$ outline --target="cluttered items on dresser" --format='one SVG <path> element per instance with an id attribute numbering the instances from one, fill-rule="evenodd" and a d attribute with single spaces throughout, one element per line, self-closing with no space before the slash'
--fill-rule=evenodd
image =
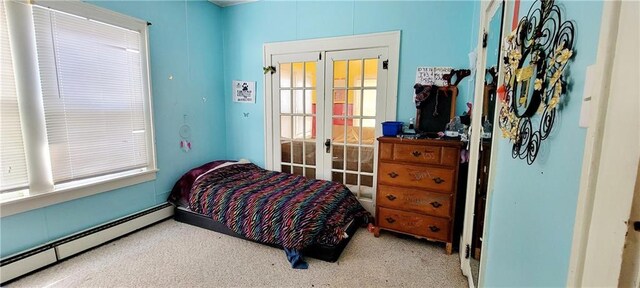
<path id="1" fill-rule="evenodd" d="M 455 115 L 456 102 L 459 91 L 457 86 L 461 80 L 470 75 L 471 71 L 467 69 L 451 69 L 449 73 L 444 74 L 440 77 L 436 77 L 432 82 L 428 79 L 417 77 L 418 82 L 414 86 L 414 102 L 416 109 L 415 125 L 414 129 L 419 138 L 439 138 L 443 136 L 454 137 L 459 135 L 444 135 L 448 124 L 451 123 Z M 468 125 L 470 121 L 469 117 L 471 108 L 469 103 L 469 109 L 466 114 L 460 117 L 461 123 Z"/>

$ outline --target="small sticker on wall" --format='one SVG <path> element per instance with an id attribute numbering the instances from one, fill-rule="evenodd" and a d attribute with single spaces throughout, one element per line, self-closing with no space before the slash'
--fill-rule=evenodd
<path id="1" fill-rule="evenodd" d="M 241 103 L 255 103 L 255 81 L 233 81 L 233 101 Z"/>

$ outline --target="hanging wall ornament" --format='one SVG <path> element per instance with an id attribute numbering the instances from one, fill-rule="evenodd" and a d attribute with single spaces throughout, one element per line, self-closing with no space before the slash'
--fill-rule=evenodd
<path id="1" fill-rule="evenodd" d="M 180 127 L 179 132 L 180 139 L 179 146 L 180 144 L 180 149 L 184 151 L 184 152 L 188 152 L 192 149 L 191 136 L 191 129 L 189 125 L 187 125 L 186 120 L 187 116 L 186 113 L 183 117 L 184 124 Z"/>
<path id="2" fill-rule="evenodd" d="M 529 165 L 535 161 L 542 141 L 548 137 L 555 122 L 556 112 L 566 93 L 567 87 L 564 71 L 573 55 L 574 25 L 569 21 L 562 21 L 560 8 L 551 0 L 537 0 L 531 7 L 526 16 L 521 19 L 516 30 L 505 38 L 504 49 L 504 86 L 498 89 L 502 103 L 499 115 L 499 126 L 502 132 L 502 136 L 509 139 L 513 142 L 512 157 L 526 160 Z M 540 117 L 532 117 L 538 113 Z"/>

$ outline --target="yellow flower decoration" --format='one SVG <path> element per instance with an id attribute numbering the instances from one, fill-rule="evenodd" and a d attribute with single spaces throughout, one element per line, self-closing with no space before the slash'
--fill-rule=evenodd
<path id="1" fill-rule="evenodd" d="M 556 70 L 550 79 L 550 85 L 555 85 L 555 84 L 559 79 L 561 76 L 561 70 L 557 69 L 559 70 Z"/>
<path id="2" fill-rule="evenodd" d="M 519 50 L 513 50 L 512 55 L 513 58 L 517 60 L 519 60 L 523 57 L 522 56 Z"/>
<path id="3" fill-rule="evenodd" d="M 520 106 L 524 106 L 525 105 L 527 101 L 527 97 L 522 96 L 522 97 L 519 98 L 519 104 Z"/>
<path id="4" fill-rule="evenodd" d="M 552 97 L 550 101 L 548 106 L 552 109 L 555 108 L 559 101 L 559 98 L 555 96 L 553 97 Z"/>
<path id="5" fill-rule="evenodd" d="M 559 98 L 562 92 L 562 87 L 561 83 L 559 83 L 555 85 L 555 89 L 554 93 L 555 91 L 554 97 Z"/>
<path id="6" fill-rule="evenodd" d="M 534 83 L 534 88 L 536 91 L 540 91 L 542 88 L 542 83 L 543 83 L 541 79 L 536 79 Z"/>
<path id="7" fill-rule="evenodd" d="M 556 62 L 563 64 L 567 62 L 571 57 L 573 52 L 571 50 L 567 49 L 563 49 L 560 53 L 556 58 Z"/>

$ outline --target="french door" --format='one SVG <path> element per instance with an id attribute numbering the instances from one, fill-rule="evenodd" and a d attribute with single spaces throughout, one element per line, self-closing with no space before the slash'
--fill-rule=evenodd
<path id="1" fill-rule="evenodd" d="M 312 178 L 329 180 L 345 184 L 358 198 L 369 211 L 373 211 L 375 194 L 377 155 L 376 137 L 381 135 L 380 123 L 384 121 L 383 112 L 386 101 L 387 75 L 383 59 L 387 59 L 387 48 L 374 48 L 342 51 L 322 51 L 296 54 L 274 55 L 271 60 L 277 70 L 272 79 L 273 125 L 273 169 Z"/>

